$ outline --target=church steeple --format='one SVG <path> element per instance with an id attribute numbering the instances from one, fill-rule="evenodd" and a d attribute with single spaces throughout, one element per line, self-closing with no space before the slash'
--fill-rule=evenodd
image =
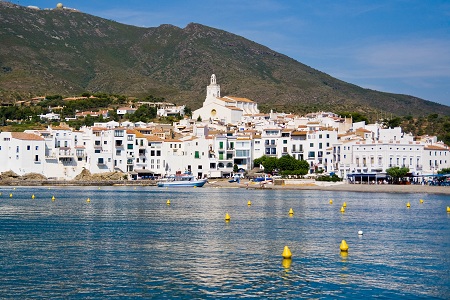
<path id="1" fill-rule="evenodd" d="M 206 99 L 209 99 L 220 98 L 220 84 L 219 86 L 216 82 L 216 78 L 215 74 L 212 74 L 211 77 L 210 81 L 210 85 L 207 86 L 207 92 Z"/>

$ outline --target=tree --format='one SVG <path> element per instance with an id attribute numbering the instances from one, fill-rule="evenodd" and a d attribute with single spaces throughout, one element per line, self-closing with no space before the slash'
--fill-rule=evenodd
<path id="1" fill-rule="evenodd" d="M 285 155 L 278 159 L 277 166 L 280 171 L 291 170 L 297 170 L 298 160 L 293 157 L 289 155 Z"/>
<path id="2" fill-rule="evenodd" d="M 349 118 L 351 117 L 353 122 L 356 122 L 365 121 L 367 125 L 369 123 L 368 118 L 364 115 L 358 112 L 339 112 L 338 114 L 343 117 L 347 117 Z"/>
<path id="3" fill-rule="evenodd" d="M 392 128 L 399 127 L 401 125 L 402 119 L 398 117 L 395 117 L 391 119 L 384 119 L 382 123 L 387 128 Z"/>
<path id="4" fill-rule="evenodd" d="M 450 174 L 450 168 L 443 168 L 443 169 L 438 171 L 438 174 Z"/>
<path id="5" fill-rule="evenodd" d="M 409 168 L 403 167 L 393 167 L 386 170 L 387 175 L 388 175 L 393 178 L 393 182 L 395 183 L 399 183 L 401 178 L 405 177 L 409 171 Z"/>
<path id="6" fill-rule="evenodd" d="M 192 111 L 190 107 L 186 106 L 185 106 L 184 110 L 184 114 L 187 116 L 192 117 Z"/>
<path id="7" fill-rule="evenodd" d="M 236 173 L 239 171 L 238 165 L 236 164 L 234 164 L 233 168 L 233 172 Z"/>
<path id="8" fill-rule="evenodd" d="M 254 159 L 253 163 L 255 167 L 261 167 L 261 164 L 262 166 L 264 162 L 267 157 L 268 156 L 263 155 L 265 156 L 259 157 L 261 158 Z"/>
<path id="9" fill-rule="evenodd" d="M 263 163 L 263 165 L 265 173 L 273 173 L 273 171 L 277 169 L 277 163 L 278 159 L 275 157 L 266 157 L 266 158 Z"/>

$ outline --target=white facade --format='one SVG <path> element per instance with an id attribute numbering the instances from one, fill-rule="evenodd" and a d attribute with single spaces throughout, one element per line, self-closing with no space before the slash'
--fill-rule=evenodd
<path id="1" fill-rule="evenodd" d="M 199 117 L 204 121 L 218 121 L 224 124 L 236 124 L 240 122 L 244 114 L 249 114 L 251 115 L 259 113 L 256 102 L 245 98 L 232 97 L 228 96 L 224 97 L 220 97 L 220 85 L 217 84 L 216 77 L 213 73 L 210 80 L 210 85 L 207 86 L 207 92 L 205 100 L 202 107 L 193 112 L 193 119 L 198 119 Z"/>
<path id="2" fill-rule="evenodd" d="M 2 171 L 12 171 L 19 175 L 22 175 L 30 173 L 35 173 L 44 174 L 45 162 L 45 142 L 43 138 L 33 134 L 13 132 L 0 132 L 0 167 Z"/>

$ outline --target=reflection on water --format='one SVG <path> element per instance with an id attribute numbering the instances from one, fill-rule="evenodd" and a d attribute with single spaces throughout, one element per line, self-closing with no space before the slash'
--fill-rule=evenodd
<path id="1" fill-rule="evenodd" d="M 450 218 L 445 209 L 450 203 L 449 196 L 418 194 L 372 194 L 341 192 L 220 189 L 158 189 L 149 187 L 61 188 L 4 188 L 0 200 L 0 265 L 2 272 L 0 288 L 2 298 L 68 297 L 104 298 L 115 297 L 138 298 L 216 298 L 250 297 L 273 298 L 355 298 L 370 297 L 393 298 L 450 298 L 449 256 L 450 242 Z M 290 260 L 282 259 L 281 254 L 285 245 L 289 246 L 293 256 Z M 349 244 L 349 252 L 340 252 L 339 245 L 344 238 Z M 223 219 L 227 212 L 231 217 L 229 223 Z M 346 207 L 344 214 L 339 211 L 345 201 Z M 408 210 L 404 203 L 409 201 L 411 206 Z M 288 214 L 291 207 L 296 214 Z M 419 205 L 419 199 L 427 200 Z"/>

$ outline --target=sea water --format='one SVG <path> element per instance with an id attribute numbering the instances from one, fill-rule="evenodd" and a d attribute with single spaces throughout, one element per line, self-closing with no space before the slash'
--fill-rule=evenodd
<path id="1" fill-rule="evenodd" d="M 214 188 L 99 187 L 2 187 L 0 199 L 0 298 L 24 299 L 29 298 L 113 298 L 219 299 L 224 298 L 306 298 L 310 299 L 363 298 L 398 299 L 450 299 L 450 213 L 445 212 L 450 203 L 449 195 L 339 192 L 288 190 L 257 190 Z M 292 260 L 283 260 L 282 254 L 285 245 L 292 251 Z M 349 246 L 348 253 L 341 253 L 339 246 L 344 239 Z M 224 221 L 226 212 L 232 217 L 229 222 Z M 347 205 L 344 214 L 340 210 L 344 201 Z M 288 215 L 292 207 L 294 214 Z"/>

